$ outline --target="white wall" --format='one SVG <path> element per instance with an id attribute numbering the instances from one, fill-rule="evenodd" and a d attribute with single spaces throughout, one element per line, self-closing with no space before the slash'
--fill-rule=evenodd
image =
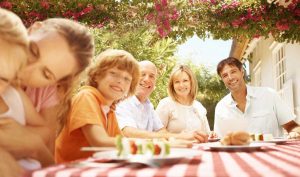
<path id="1" fill-rule="evenodd" d="M 294 98 L 295 114 L 296 112 L 298 119 L 299 124 L 300 122 L 300 44 L 298 43 L 296 44 L 287 44 L 286 47 L 286 52 L 287 60 L 286 64 L 287 70 L 287 79 L 292 79 L 293 81 L 293 90 Z"/>

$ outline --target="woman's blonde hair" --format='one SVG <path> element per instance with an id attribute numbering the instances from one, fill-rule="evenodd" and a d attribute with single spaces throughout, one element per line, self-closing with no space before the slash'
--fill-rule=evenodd
<path id="1" fill-rule="evenodd" d="M 19 17 L 17 15 L 10 11 L 0 8 L 0 38 L 4 41 L 8 43 L 17 45 L 23 48 L 26 54 L 27 54 L 28 50 L 28 45 L 29 41 L 26 28 Z M 16 62 L 16 61 L 21 63 L 21 67 L 24 67 L 27 63 L 27 57 L 24 57 L 20 58 L 10 58 L 10 62 Z"/>
<path id="2" fill-rule="evenodd" d="M 72 73 L 72 74 L 62 79 L 58 82 L 60 87 L 65 93 L 71 86 L 75 76 L 82 72 L 91 62 L 94 55 L 94 41 L 93 37 L 85 26 L 78 23 L 72 20 L 61 18 L 50 18 L 43 21 L 39 32 L 50 31 L 55 31 L 59 34 L 65 38 L 74 57 L 77 61 L 78 67 L 79 68 L 76 73 Z"/>
<path id="3" fill-rule="evenodd" d="M 59 116 L 59 120 L 60 128 L 58 129 L 58 133 L 61 131 L 66 122 L 71 106 L 71 100 L 74 95 L 78 90 L 79 85 L 81 86 L 86 85 L 91 86 L 97 88 L 98 86 L 97 81 L 96 83 L 97 78 L 102 78 L 106 75 L 108 70 L 115 67 L 121 70 L 126 71 L 132 76 L 132 79 L 129 90 L 127 94 L 123 99 L 128 97 L 134 95 L 137 86 L 139 81 L 140 73 L 139 65 L 137 61 L 129 52 L 123 50 L 109 49 L 101 53 L 96 57 L 95 62 L 90 65 L 87 69 L 85 78 L 83 83 L 79 83 L 76 85 L 74 85 L 72 90 L 65 99 L 64 104 L 64 109 Z M 115 103 L 116 103 L 121 100 L 116 100 Z"/>
<path id="4" fill-rule="evenodd" d="M 189 77 L 191 84 L 191 89 L 189 94 L 190 102 L 191 105 L 193 101 L 194 101 L 197 95 L 198 89 L 198 85 L 197 80 L 194 74 L 190 68 L 188 66 L 184 65 L 177 65 L 172 71 L 170 75 L 170 77 L 168 85 L 168 93 L 169 95 L 174 101 L 179 102 L 178 96 L 175 91 L 174 86 L 174 78 L 178 72 L 185 72 Z"/>

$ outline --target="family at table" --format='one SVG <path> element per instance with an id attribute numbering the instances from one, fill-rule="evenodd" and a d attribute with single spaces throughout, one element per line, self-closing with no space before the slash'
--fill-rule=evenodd
<path id="1" fill-rule="evenodd" d="M 300 127 L 295 121 L 296 117 L 290 109 L 273 89 L 262 87 L 253 87 L 246 84 L 244 80 L 244 72 L 242 63 L 237 59 L 229 57 L 219 62 L 217 69 L 218 74 L 230 92 L 216 105 L 214 131 L 210 130 L 206 114 L 206 109 L 196 98 L 198 91 L 198 83 L 192 70 L 187 65 L 179 65 L 175 66 L 169 77 L 168 88 L 168 97 L 161 100 L 155 110 L 149 98 L 154 89 L 158 75 L 158 70 L 153 62 L 146 60 L 138 62 L 128 51 L 113 49 L 108 49 L 94 57 L 94 40 L 86 27 L 72 20 L 57 18 L 51 18 L 41 22 L 36 22 L 27 29 L 23 26 L 21 19 L 13 13 L 0 8 L 0 96 L 0 170 L 2 176 L 19 176 L 25 171 L 48 166 L 57 163 L 62 163 L 90 157 L 92 153 L 80 151 L 81 147 L 97 146 L 102 147 L 115 146 L 116 136 L 120 135 L 131 138 L 143 138 L 150 139 L 157 138 L 172 139 L 175 144 L 190 147 L 193 142 L 204 143 L 208 142 L 208 138 L 223 137 L 228 132 L 222 132 L 222 121 L 237 119 L 245 119 L 250 121 L 245 131 L 253 133 L 269 133 L 275 136 L 283 136 L 285 130 L 290 138 L 300 138 Z"/>

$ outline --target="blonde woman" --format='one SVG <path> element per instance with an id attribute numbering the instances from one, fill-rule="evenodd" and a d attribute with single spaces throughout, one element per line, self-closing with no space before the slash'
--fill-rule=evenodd
<path id="1" fill-rule="evenodd" d="M 160 101 L 156 110 L 163 123 L 165 127 L 168 131 L 173 133 L 190 132 L 194 132 L 196 131 L 201 132 L 207 135 L 210 133 L 210 129 L 206 115 L 207 111 L 199 101 L 195 100 L 198 90 L 197 81 L 193 73 L 190 68 L 184 65 L 180 65 L 175 67 L 170 76 L 168 87 L 168 91 L 169 97 L 164 98 Z"/>

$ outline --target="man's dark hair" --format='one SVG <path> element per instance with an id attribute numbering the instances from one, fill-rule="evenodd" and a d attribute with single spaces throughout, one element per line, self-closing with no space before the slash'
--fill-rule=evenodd
<path id="1" fill-rule="evenodd" d="M 235 66 L 241 70 L 243 69 L 243 65 L 240 60 L 236 59 L 238 58 L 231 57 L 227 57 L 229 58 L 224 59 L 218 63 L 217 68 L 217 72 L 220 77 L 221 75 L 220 76 L 221 72 L 225 66 L 226 65 Z"/>

